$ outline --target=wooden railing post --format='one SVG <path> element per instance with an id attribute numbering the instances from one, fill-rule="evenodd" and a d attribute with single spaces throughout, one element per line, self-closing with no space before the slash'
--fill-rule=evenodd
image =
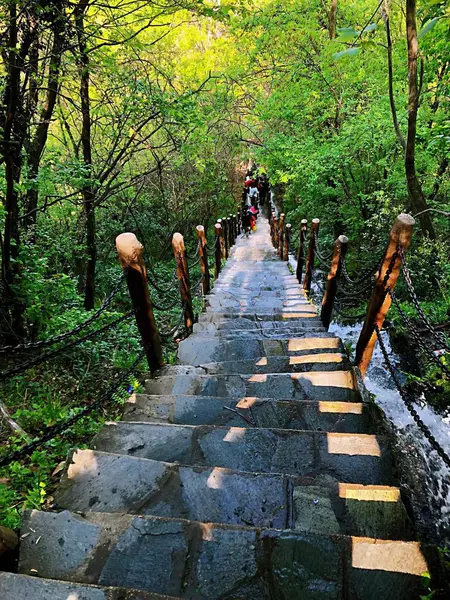
<path id="1" fill-rule="evenodd" d="M 203 225 L 196 226 L 197 236 L 199 240 L 199 250 L 200 264 L 202 275 L 202 287 L 204 296 L 210 292 L 210 277 L 208 261 L 207 250 L 207 242 Z"/>
<path id="2" fill-rule="evenodd" d="M 172 245 L 174 252 L 177 270 L 177 274 L 180 292 L 182 302 L 184 306 L 184 313 L 185 325 L 188 330 L 192 328 L 194 320 L 189 274 L 186 254 L 183 236 L 179 233 L 174 233 L 172 240 Z"/>
<path id="3" fill-rule="evenodd" d="M 341 272 L 342 266 L 342 262 L 345 257 L 348 245 L 348 238 L 342 235 L 336 240 L 330 270 L 328 275 L 326 287 L 322 302 L 321 311 L 321 320 L 325 328 L 328 330 L 331 320 L 334 303 L 337 291 L 337 282 Z"/>
<path id="4" fill-rule="evenodd" d="M 239 235 L 241 234 L 242 218 L 242 210 L 243 209 L 239 208 L 236 216 L 237 220 L 237 234 Z"/>
<path id="5" fill-rule="evenodd" d="M 313 271 L 314 267 L 315 247 L 315 237 L 318 233 L 320 224 L 320 219 L 313 219 L 310 231 L 310 235 L 308 251 L 306 260 L 305 271 L 305 275 L 303 284 L 303 288 L 308 292 L 310 291 L 311 287 Z"/>
<path id="6" fill-rule="evenodd" d="M 278 253 L 281 259 L 283 259 L 284 240 L 285 220 L 285 215 L 283 212 L 280 216 L 278 226 Z"/>
<path id="7" fill-rule="evenodd" d="M 149 368 L 152 373 L 160 368 L 163 364 L 161 343 L 153 312 L 153 308 L 148 287 L 146 270 L 143 258 L 143 247 L 133 233 L 123 233 L 116 237 L 116 246 L 121 266 L 126 272 L 127 285 L 132 302 L 136 321 L 146 355 Z"/>
<path id="8" fill-rule="evenodd" d="M 302 219 L 301 222 L 299 240 L 299 248 L 298 252 L 297 261 L 296 275 L 297 279 L 300 284 L 302 280 L 303 266 L 305 259 L 305 244 L 307 227 L 307 223 L 308 223 L 306 219 Z"/>
<path id="9" fill-rule="evenodd" d="M 234 243 L 233 238 L 233 230 L 232 217 L 228 215 L 227 221 L 228 241 L 229 253 Z"/>
<path id="10" fill-rule="evenodd" d="M 238 236 L 238 215 L 234 213 L 233 218 L 234 237 L 234 242 L 235 244 Z"/>
<path id="11" fill-rule="evenodd" d="M 387 293 L 387 289 L 394 290 L 399 274 L 401 266 L 401 260 L 398 250 L 399 245 L 405 253 L 409 247 L 415 222 L 414 218 L 408 214 L 400 214 L 393 225 L 381 267 L 378 272 L 376 283 L 367 307 L 366 318 L 356 346 L 356 363 L 363 377 L 366 374 L 373 352 L 377 337 L 375 325 L 381 330 L 387 313 L 392 301 L 391 296 Z"/>
<path id="12" fill-rule="evenodd" d="M 220 273 L 221 269 L 221 263 L 223 252 L 222 227 L 220 223 L 216 223 L 215 226 L 215 279 L 217 279 Z"/>
<path id="13" fill-rule="evenodd" d="M 275 213 L 273 213 L 273 244 L 275 249 L 278 250 L 278 219 Z"/>
<path id="14" fill-rule="evenodd" d="M 225 217 L 221 219 L 222 230 L 223 240 L 223 245 L 224 253 L 223 257 L 224 259 L 228 259 L 229 251 L 229 244 L 228 225 L 227 220 Z"/>
<path id="15" fill-rule="evenodd" d="M 282 260 L 287 261 L 289 260 L 289 253 L 291 234 L 291 228 L 292 228 L 291 224 L 286 224 L 285 228 L 284 241 L 284 251 L 283 253 Z"/>

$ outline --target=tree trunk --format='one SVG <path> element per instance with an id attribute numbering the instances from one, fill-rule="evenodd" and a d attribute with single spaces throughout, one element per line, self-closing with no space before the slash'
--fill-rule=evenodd
<path id="1" fill-rule="evenodd" d="M 403 135 L 400 129 L 397 117 L 393 87 L 393 77 L 392 54 L 392 40 L 390 31 L 389 12 L 389 0 L 385 0 L 384 5 L 381 10 L 382 16 L 385 24 L 387 43 L 388 74 L 389 100 L 394 128 L 397 138 L 404 152 L 406 149 L 406 143 Z"/>
<path id="2" fill-rule="evenodd" d="M 337 4 L 337 0 L 331 0 L 331 5 L 328 18 L 329 22 L 329 36 L 331 40 L 335 38 L 336 36 L 336 22 Z"/>
<path id="3" fill-rule="evenodd" d="M 429 212 L 425 212 L 429 208 L 419 180 L 417 176 L 415 164 L 415 150 L 417 118 L 419 95 L 417 68 L 418 46 L 416 23 L 416 0 L 406 0 L 406 27 L 408 51 L 408 82 L 409 86 L 408 101 L 408 129 L 405 153 L 405 171 L 409 196 L 412 208 L 415 214 L 422 213 L 418 216 L 423 234 L 435 240 L 435 233 L 433 223 Z"/>
<path id="4" fill-rule="evenodd" d="M 59 11 L 54 14 L 53 31 L 54 38 L 52 46 L 48 77 L 46 98 L 41 111 L 39 122 L 30 147 L 28 158 L 29 179 L 32 187 L 28 190 L 26 200 L 26 217 L 24 220 L 24 225 L 26 229 L 34 227 L 36 223 L 36 219 L 38 200 L 38 189 L 35 183 L 39 169 L 40 160 L 47 141 L 48 131 L 50 123 L 56 103 L 59 86 L 60 71 L 64 41 L 65 21 L 64 15 L 57 14 Z"/>
<path id="5" fill-rule="evenodd" d="M 82 118 L 81 141 L 84 162 L 88 173 L 87 180 L 82 189 L 83 202 L 86 224 L 86 236 L 88 259 L 87 257 L 84 297 L 84 306 L 86 310 L 90 310 L 94 307 L 95 291 L 95 274 L 97 254 L 96 247 L 95 201 L 96 193 L 92 181 L 91 119 L 90 110 L 90 90 L 89 57 L 86 46 L 84 26 L 84 19 L 85 11 L 89 3 L 88 0 L 81 0 L 77 7 L 76 22 L 80 55 L 79 59 L 80 77 L 80 95 Z"/>

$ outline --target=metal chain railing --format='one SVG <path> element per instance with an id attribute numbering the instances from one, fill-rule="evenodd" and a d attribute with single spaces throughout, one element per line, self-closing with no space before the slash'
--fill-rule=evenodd
<path id="1" fill-rule="evenodd" d="M 93 331 L 76 340 L 69 342 L 66 346 L 57 348 L 40 356 L 37 356 L 31 359 L 0 373 L 0 381 L 6 380 L 13 376 L 17 375 L 33 367 L 43 363 L 61 354 L 61 353 L 73 348 L 113 328 L 122 322 L 132 317 L 133 311 L 130 311 L 108 324 L 99 329 Z"/>
<path id="2" fill-rule="evenodd" d="M 16 353 L 30 350 L 41 349 L 53 345 L 73 336 L 77 334 L 86 328 L 96 320 L 108 307 L 111 303 L 113 299 L 119 291 L 123 283 L 126 276 L 126 271 L 123 271 L 117 283 L 105 300 L 100 308 L 95 311 L 88 319 L 71 330 L 57 335 L 46 340 L 21 344 L 14 346 L 5 346 L 0 348 L 0 354 L 11 353 Z"/>
<path id="3" fill-rule="evenodd" d="M 144 356 L 145 351 L 142 351 L 135 360 L 129 369 L 122 373 L 106 392 L 93 402 L 81 409 L 66 420 L 58 422 L 53 425 L 49 426 L 41 436 L 33 440 L 20 449 L 9 453 L 0 458 L 0 468 L 10 464 L 11 462 L 19 460 L 30 454 L 39 447 L 64 432 L 81 419 L 98 409 L 111 400 L 115 393 L 117 393 L 119 386 L 130 376 Z"/>
<path id="4" fill-rule="evenodd" d="M 435 330 L 431 322 L 421 307 L 411 280 L 411 275 L 407 267 L 405 256 L 401 249 L 400 253 L 403 277 L 411 300 L 419 316 L 425 327 L 435 340 L 438 343 L 450 353 L 450 346 L 447 342 L 445 336 Z"/>
<path id="5" fill-rule="evenodd" d="M 438 454 L 448 467 L 450 467 L 450 458 L 422 420 L 414 406 L 412 400 L 402 386 L 398 378 L 396 371 L 391 362 L 380 331 L 380 330 L 375 323 L 374 327 L 386 366 L 405 405 L 415 422 L 422 432 L 432 447 Z"/>
<path id="6" fill-rule="evenodd" d="M 439 369 L 446 373 L 447 376 L 450 377 L 450 369 L 440 361 L 438 356 L 431 349 L 427 347 L 422 337 L 415 326 L 412 320 L 408 318 L 408 317 L 401 307 L 400 303 L 395 294 L 392 290 L 387 290 L 401 318 L 408 329 L 408 333 L 411 334 L 417 344 L 422 350 L 436 365 Z"/>

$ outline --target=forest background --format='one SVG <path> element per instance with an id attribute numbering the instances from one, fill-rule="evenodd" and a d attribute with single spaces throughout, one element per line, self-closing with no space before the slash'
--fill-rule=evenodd
<path id="1" fill-rule="evenodd" d="M 302 218 L 321 218 L 321 244 L 330 246 L 341 232 L 349 237 L 349 266 L 380 253 L 394 218 L 403 210 L 419 216 L 408 258 L 416 289 L 431 321 L 445 333 L 450 322 L 450 175 L 450 3 L 437 0 L 364 1 L 352 0 L 244 0 L 214 1 L 156 0 L 3 0 L 0 4 L 0 187 L 1 275 L 0 330 L 2 345 L 49 339 L 80 324 L 102 304 L 121 276 L 113 240 L 123 231 L 133 231 L 143 244 L 153 278 L 163 287 L 172 286 L 171 235 L 177 230 L 185 236 L 190 251 L 195 252 L 194 226 L 203 223 L 211 240 L 215 219 L 234 211 L 239 198 L 239 165 L 250 157 L 268 172 L 279 202 L 296 232 Z M 6 420 L 1 431 L 5 449 L 19 447 L 48 426 L 66 419 L 91 402 L 137 359 L 141 344 L 132 321 L 124 321 L 113 329 L 18 375 L 0 378 L 2 403 L 22 429 L 12 431 Z M 59 437 L 3 470 L 0 482 L 0 522 L 17 527 L 20 509 L 51 503 L 52 482 L 69 447 L 83 444 L 102 422 L 119 414 L 126 389 L 108 407 L 94 412 Z M 418 390 L 431 390 L 430 399 L 440 410 L 448 409 L 450 384 L 439 368 L 417 358 L 409 361 L 410 381 Z M 123 290 L 100 316 L 98 327 L 126 314 L 130 306 Z M 410 356 L 419 356 L 392 309 L 389 317 Z M 159 326 L 171 327 L 179 314 L 176 308 L 156 312 Z M 3 372 L 31 355 L 24 350 L 23 356 L 0 354 Z M 400 288 L 403 310 L 412 317 L 415 312 Z M 176 345 L 165 346 L 166 359 L 174 360 Z M 139 389 L 139 375 L 129 377 L 130 388 Z"/>

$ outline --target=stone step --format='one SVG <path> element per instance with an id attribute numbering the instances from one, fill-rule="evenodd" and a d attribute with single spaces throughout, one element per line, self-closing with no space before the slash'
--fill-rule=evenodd
<path id="1" fill-rule="evenodd" d="M 303 319 L 279 321 L 257 321 L 245 318 L 237 318 L 235 319 L 225 319 L 216 323 L 206 322 L 198 322 L 194 324 L 193 329 L 194 334 L 200 334 L 205 332 L 209 332 L 213 335 L 217 335 L 222 332 L 240 331 L 265 332 L 292 332 L 299 331 L 303 334 L 303 329 L 319 329 L 326 332 L 321 323 L 319 327 L 315 320 L 307 319 Z"/>
<path id="2" fill-rule="evenodd" d="M 178 347 L 178 358 L 181 363 L 197 366 L 208 363 L 238 360 L 258 360 L 263 357 L 274 356 L 292 356 L 324 350 L 338 350 L 342 347 L 339 339 L 327 332 L 305 331 L 302 336 L 297 333 L 295 337 L 283 340 L 269 339 L 246 339 L 224 340 L 218 337 L 207 338 L 193 335 L 182 341 Z"/>
<path id="3" fill-rule="evenodd" d="M 335 352 L 317 352 L 312 354 L 307 354 L 300 356 L 276 356 L 262 357 L 255 360 L 227 361 L 215 363 L 209 363 L 203 364 L 200 368 L 204 374 L 208 374 L 212 375 L 223 374 L 288 373 L 316 371 L 326 371 L 347 370 L 351 367 L 348 359 L 342 354 Z M 196 370 L 200 367 L 194 367 Z"/>
<path id="4" fill-rule="evenodd" d="M 377 536 L 383 538 L 411 539 L 411 527 L 398 488 L 387 485 L 342 483 L 336 476 L 320 472 L 302 476 L 248 472 L 217 467 L 193 467 L 129 456 L 88 450 L 73 451 L 71 462 L 63 478 L 63 484 L 56 496 L 57 507 L 80 512 L 109 512 L 158 516 L 247 526 L 294 529 L 322 533 Z M 85 466 L 91 464 L 95 459 L 95 472 L 86 471 Z"/>
<path id="5" fill-rule="evenodd" d="M 208 297 L 206 300 L 207 312 L 211 312 L 211 310 L 231 310 L 269 312 L 273 310 L 278 311 L 294 310 L 298 312 L 306 312 L 316 314 L 318 309 L 307 302 L 302 302 L 295 299 L 290 300 L 274 299 L 261 299 L 257 298 L 245 299 L 240 299 L 213 297 Z"/>
<path id="6" fill-rule="evenodd" d="M 368 404 L 347 402 L 303 401 L 276 401 L 268 399 L 195 396 L 164 396 L 136 394 L 130 397 L 125 405 L 123 421 L 156 422 L 195 425 L 219 425 L 233 427 L 257 427 L 355 433 L 366 433 L 373 432 L 377 416 L 377 410 L 374 404 Z"/>
<path id="7" fill-rule="evenodd" d="M 185 395 L 247 397 L 270 398 L 280 400 L 326 400 L 359 401 L 359 396 L 352 371 L 313 371 L 306 373 L 283 373 L 200 376 L 196 374 L 188 375 L 165 376 L 145 381 L 145 392 L 149 394 L 164 395 L 174 395 L 181 394 Z"/>
<path id="8" fill-rule="evenodd" d="M 114 587 L 100 587 L 95 585 L 72 583 L 61 581 L 10 573 L 0 572 L 0 600 L 176 600 L 172 597 L 138 590 Z"/>
<path id="9" fill-rule="evenodd" d="M 282 330 L 277 329 L 251 330 L 246 329 L 244 330 L 218 331 L 212 334 L 210 329 L 197 333 L 197 339 L 207 340 L 208 339 L 219 339 L 223 341 L 232 340 L 263 340 L 267 339 L 280 340 L 288 340 L 294 337 L 308 333 L 321 333 L 327 332 L 320 322 L 315 320 L 311 320 L 301 327 Z"/>
<path id="10" fill-rule="evenodd" d="M 392 458 L 388 440 L 382 436 L 366 434 L 316 432 L 310 431 L 236 427 L 226 427 L 211 425 L 190 426 L 161 423 L 120 422 L 105 424 L 92 441 L 92 447 L 101 452 L 122 454 L 159 461 L 195 466 L 221 467 L 240 471 L 264 473 L 280 473 L 301 476 L 317 472 L 333 474 L 341 481 L 368 484 L 392 484 Z"/>
<path id="11" fill-rule="evenodd" d="M 422 575 L 433 569 L 438 560 L 437 551 L 414 542 L 334 535 L 324 535 L 302 532 L 220 525 L 176 519 L 90 512 L 81 517 L 67 511 L 57 514 L 34 510 L 25 512 L 22 529 L 22 550 L 19 568 L 21 573 L 34 573 L 42 577 L 57 577 L 63 581 L 133 588 L 195 600 L 212 600 L 221 598 L 248 599 L 298 598 L 304 600 L 343 600 L 347 598 L 370 600 L 411 600 L 423 592 Z"/>
<path id="12" fill-rule="evenodd" d="M 272 322 L 288 322 L 290 323 L 303 322 L 307 319 L 319 319 L 310 313 L 283 311 L 285 312 L 251 312 L 247 311 L 242 314 L 230 312 L 209 312 L 200 313 L 198 322 L 201 323 L 213 322 L 215 323 L 224 322 L 228 320 L 244 319 L 259 322 L 267 321 Z"/>

